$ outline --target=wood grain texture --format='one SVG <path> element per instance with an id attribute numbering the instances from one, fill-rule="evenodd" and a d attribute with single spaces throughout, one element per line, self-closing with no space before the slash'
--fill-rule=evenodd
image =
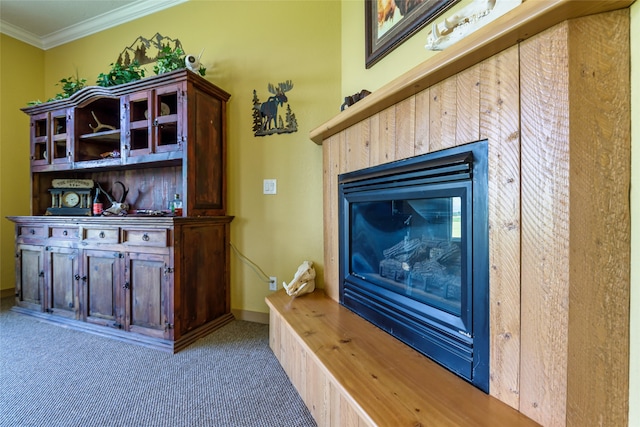
<path id="1" fill-rule="evenodd" d="M 354 125 L 344 131 L 345 147 L 345 170 L 348 172 L 368 167 L 370 163 L 370 146 L 369 142 L 370 138 L 369 129 L 369 121 L 365 120 Z"/>
<path id="2" fill-rule="evenodd" d="M 323 425 L 358 426 L 368 425 L 395 426 L 435 425 L 440 426 L 532 426 L 537 424 L 503 403 L 480 391 L 463 380 L 451 375 L 443 368 L 432 362 L 327 297 L 319 290 L 300 298 L 292 299 L 283 291 L 272 294 L 266 300 L 273 314 L 281 316 L 281 333 L 291 335 L 281 341 L 296 339 L 306 353 L 307 363 L 317 363 L 339 395 L 329 399 L 338 404 L 340 414 L 331 414 L 331 420 L 340 419 L 339 423 Z M 281 363 L 289 365 L 296 363 L 281 354 Z M 430 383 L 437 387 L 427 387 Z"/>
<path id="3" fill-rule="evenodd" d="M 567 24 L 563 23 L 521 44 L 521 116 L 522 136 L 522 299 L 521 340 L 522 344 L 520 394 L 520 411 L 544 425 L 565 425 L 566 411 L 569 286 L 569 200 L 569 154 L 568 65 Z"/>
<path id="4" fill-rule="evenodd" d="M 395 145 L 395 152 L 394 156 L 395 160 L 406 159 L 415 155 L 415 123 L 416 119 L 415 110 L 415 97 L 410 97 L 395 105 L 395 120 L 396 126 L 395 131 L 395 140 L 397 141 Z"/>
<path id="5" fill-rule="evenodd" d="M 479 138 L 489 140 L 489 236 L 490 250 L 489 254 L 490 270 L 490 338 L 491 358 L 490 393 L 514 408 L 519 408 L 520 330 L 520 180 L 519 68 L 513 65 L 518 63 L 518 47 L 513 47 L 483 62 L 480 67 L 479 114 Z"/>
<path id="6" fill-rule="evenodd" d="M 479 124 L 480 118 L 479 114 L 480 106 L 480 63 L 460 73 L 455 77 L 456 87 L 456 102 L 455 139 L 455 146 L 460 145 L 479 140 Z"/>
<path id="7" fill-rule="evenodd" d="M 430 90 L 426 89 L 415 95 L 415 134 L 414 147 L 415 155 L 425 154 L 431 151 L 430 142 L 430 123 L 429 119 L 430 115 Z"/>
<path id="8" fill-rule="evenodd" d="M 376 165 L 386 163 L 395 160 L 396 144 L 396 122 L 395 107 L 390 107 L 371 117 L 371 165 Z"/>
<path id="9" fill-rule="evenodd" d="M 339 172 L 340 156 L 340 135 L 336 135 L 328 139 L 323 146 L 323 222 L 324 260 L 324 282 L 323 286 L 327 295 L 338 302 L 339 297 L 338 256 L 339 256 L 338 233 L 338 195 L 337 176 Z"/>
<path id="10" fill-rule="evenodd" d="M 629 10 L 623 10 L 569 21 L 570 70 L 569 75 L 570 118 L 569 139 L 570 153 L 569 178 L 570 186 L 569 207 L 570 239 L 568 345 L 567 426 L 597 425 L 628 425 L 629 337 L 630 239 L 630 115 Z"/>

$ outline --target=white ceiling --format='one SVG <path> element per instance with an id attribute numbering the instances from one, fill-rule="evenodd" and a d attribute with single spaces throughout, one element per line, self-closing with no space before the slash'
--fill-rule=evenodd
<path id="1" fill-rule="evenodd" d="M 188 0 L 0 0 L 0 32 L 37 47 L 45 50 L 86 36 L 103 30 L 173 6 L 182 3 Z"/>

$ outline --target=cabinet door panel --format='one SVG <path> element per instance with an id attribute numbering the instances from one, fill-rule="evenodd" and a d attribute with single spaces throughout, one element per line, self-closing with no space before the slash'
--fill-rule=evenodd
<path id="1" fill-rule="evenodd" d="M 18 245 L 17 249 L 16 268 L 16 305 L 25 308 L 42 311 L 43 307 L 44 283 L 43 247 L 31 245 Z"/>
<path id="2" fill-rule="evenodd" d="M 133 332 L 137 332 L 162 338 L 170 338 L 172 334 L 172 320 L 168 318 L 168 311 L 167 307 L 168 301 L 167 288 L 168 276 L 168 256 L 137 253 L 128 253 L 126 257 L 126 278 L 125 287 L 130 291 L 127 295 L 127 305 L 128 329 Z"/>
<path id="3" fill-rule="evenodd" d="M 212 98 L 203 92 L 196 90 L 191 95 L 193 110 L 188 111 L 197 125 L 194 133 L 188 135 L 189 160 L 193 167 L 193 178 L 188 183 L 189 189 L 186 208 L 189 215 L 220 215 L 225 213 L 226 184 L 224 131 L 224 105 L 220 100 Z"/>
<path id="4" fill-rule="evenodd" d="M 73 318 L 78 318 L 79 314 L 79 301 L 78 286 L 79 280 L 78 271 L 78 253 L 77 249 L 62 248 L 56 247 L 49 247 L 47 260 L 49 264 L 47 270 L 50 273 L 47 305 L 47 310 L 57 315 Z"/>
<path id="5" fill-rule="evenodd" d="M 86 321 L 99 324 L 121 328 L 121 317 L 118 312 L 121 270 L 121 254 L 116 252 L 95 250 L 85 250 L 83 260 L 83 270 L 86 280 L 83 288 Z"/>
<path id="6" fill-rule="evenodd" d="M 49 165 L 50 154 L 49 139 L 49 113 L 45 112 L 31 116 L 31 133 L 30 137 L 31 145 L 31 163 L 33 167 Z"/>
<path id="7" fill-rule="evenodd" d="M 153 131 L 155 143 L 154 152 L 159 153 L 163 152 L 180 150 L 182 146 L 182 124 L 183 120 L 180 120 L 183 106 L 183 83 L 172 84 L 157 88 L 155 91 Z"/>

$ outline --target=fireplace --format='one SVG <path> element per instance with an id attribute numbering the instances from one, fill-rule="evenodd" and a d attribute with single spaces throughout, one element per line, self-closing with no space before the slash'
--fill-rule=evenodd
<path id="1" fill-rule="evenodd" d="M 341 304 L 486 392 L 489 386 L 488 193 L 487 140 L 339 175 L 339 267 L 340 281 L 339 298 Z"/>

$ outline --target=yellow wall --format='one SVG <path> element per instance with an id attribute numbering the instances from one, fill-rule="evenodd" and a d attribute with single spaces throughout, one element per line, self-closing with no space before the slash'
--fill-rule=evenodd
<path id="1" fill-rule="evenodd" d="M 309 130 L 338 113 L 340 105 L 340 1 L 192 1 L 49 50 L 44 53 L 45 96 L 24 94 L 16 88 L 14 111 L 31 99 L 51 97 L 61 89 L 54 85 L 62 78 L 77 74 L 93 85 L 99 72 L 107 72 L 121 51 L 140 35 L 149 38 L 157 32 L 180 39 L 186 51 L 196 53 L 205 48 L 201 62 L 208 68 L 206 78 L 232 95 L 229 105 L 228 134 L 228 214 L 234 215 L 231 240 L 237 248 L 262 268 L 267 275 L 278 277 L 279 283 L 291 280 L 299 264 L 307 259 L 315 262 L 321 281 L 323 261 L 322 203 L 322 149 L 308 139 Z M 294 134 L 254 137 L 252 130 L 252 98 L 254 88 L 263 101 L 269 96 L 267 84 L 291 80 L 295 86 L 288 94 L 289 102 L 300 129 Z M 263 313 L 268 312 L 264 299 L 269 293 L 268 286 L 251 268 L 231 253 L 232 308 Z M 262 195 L 262 183 L 265 178 L 277 178 L 278 195 Z M 16 128 L 26 147 L 28 134 L 27 116 L 18 111 L 24 120 Z M 22 173 L 29 168 L 23 159 Z M 9 143 L 2 135 L 2 147 Z M 21 213 L 26 213 L 23 201 Z"/>
<path id="2" fill-rule="evenodd" d="M 30 153 L 29 142 L 29 117 L 18 109 L 25 106 L 27 101 L 41 99 L 43 95 L 44 57 L 43 51 L 0 33 L 0 190 L 0 289 L 7 293 L 14 287 L 15 274 L 14 235 L 13 223 L 4 218 L 11 215 L 29 215 L 30 209 L 29 160 Z"/>

